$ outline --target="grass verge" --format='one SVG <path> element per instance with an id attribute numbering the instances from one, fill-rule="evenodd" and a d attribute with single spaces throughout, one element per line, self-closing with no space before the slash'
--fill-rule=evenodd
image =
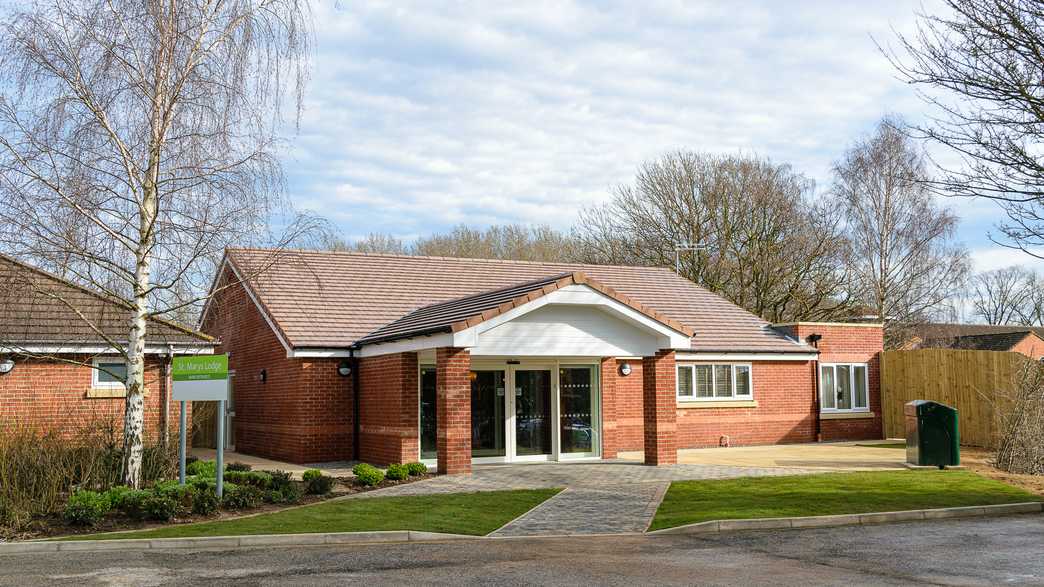
<path id="1" fill-rule="evenodd" d="M 657 512 L 650 529 L 655 530 L 711 520 L 765 518 L 863 513 L 1039 501 L 1040 497 L 1018 488 L 966 471 L 889 471 L 885 472 L 859 472 L 704 481 L 681 481 L 672 483 Z"/>
<path id="2" fill-rule="evenodd" d="M 195 537 L 242 535 L 408 530 L 474 535 L 486 535 L 558 493 L 559 488 L 453 494 L 345 499 L 238 519 L 177 525 L 136 532 L 108 533 L 68 537 L 67 540 L 96 540 Z"/>

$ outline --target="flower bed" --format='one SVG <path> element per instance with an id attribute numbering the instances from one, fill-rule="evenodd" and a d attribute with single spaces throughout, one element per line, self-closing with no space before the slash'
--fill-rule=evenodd
<path id="1" fill-rule="evenodd" d="M 416 481 L 429 476 L 423 465 L 416 463 L 391 467 L 398 479 L 386 479 L 383 471 L 362 463 L 355 468 L 365 473 L 354 477 L 333 478 L 316 469 L 305 471 L 300 481 L 293 479 L 290 473 L 282 471 L 252 471 L 248 465 L 230 462 L 225 468 L 222 499 L 217 498 L 215 462 L 211 461 L 192 461 L 186 467 L 186 485 L 180 485 L 177 480 L 162 481 L 146 489 L 135 490 L 122 486 L 114 486 L 102 491 L 81 489 L 71 492 L 62 512 L 40 517 L 16 538 L 23 539 L 110 531 L 131 530 L 217 519 L 231 518 L 278 510 L 360 492 Z"/>

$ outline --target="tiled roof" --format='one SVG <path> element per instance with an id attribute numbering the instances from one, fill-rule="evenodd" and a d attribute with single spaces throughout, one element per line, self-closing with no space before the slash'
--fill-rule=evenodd
<path id="1" fill-rule="evenodd" d="M 693 350 L 730 352 L 810 352 L 810 347 L 794 342 L 756 316 L 664 268 L 553 263 L 312 251 L 285 251 L 278 254 L 278 262 L 272 262 L 273 251 L 261 249 L 229 249 L 227 258 L 241 273 L 261 305 L 291 346 L 298 348 L 344 348 L 422 308 L 522 283 L 543 280 L 575 271 L 693 331 Z"/>
<path id="2" fill-rule="evenodd" d="M 1000 334 L 1032 331 L 1044 338 L 1044 327 L 1036 327 L 1024 325 L 1000 325 L 933 323 L 926 323 L 911 327 L 911 334 L 923 340 L 936 339 L 943 339 L 967 336 L 974 336 L 988 334 Z"/>
<path id="3" fill-rule="evenodd" d="M 31 344 L 64 345 L 106 345 L 106 337 L 120 344 L 126 344 L 131 314 L 129 307 L 117 300 L 110 300 L 97 293 L 73 284 L 56 276 L 0 254 L 0 347 L 23 347 Z M 151 319 L 148 326 L 147 340 L 150 345 L 185 344 L 202 345 L 215 344 L 211 337 L 165 320 Z"/>
<path id="4" fill-rule="evenodd" d="M 1040 336 L 1031 330 L 1023 330 L 1021 331 L 969 335 L 947 338 L 927 339 L 920 344 L 920 348 L 948 348 L 970 350 L 1011 351 L 1016 345 L 1028 336 Z"/>
<path id="5" fill-rule="evenodd" d="M 589 278 L 583 272 L 573 272 L 481 293 L 423 307 L 373 332 L 359 340 L 358 344 L 367 344 L 441 332 L 456 332 L 475 326 L 500 314 L 535 300 L 560 288 L 572 285 L 586 285 L 688 336 L 692 336 L 692 331 L 681 324 L 616 292 Z"/>

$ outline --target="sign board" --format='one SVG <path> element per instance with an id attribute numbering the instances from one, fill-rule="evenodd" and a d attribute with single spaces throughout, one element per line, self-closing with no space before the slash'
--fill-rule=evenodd
<path id="1" fill-rule="evenodd" d="M 219 401 L 228 399 L 228 355 L 201 355 L 174 357 L 172 362 L 173 400 L 178 401 Z"/>

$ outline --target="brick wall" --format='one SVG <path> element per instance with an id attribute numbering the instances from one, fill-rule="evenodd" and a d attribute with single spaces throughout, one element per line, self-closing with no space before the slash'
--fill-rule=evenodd
<path id="1" fill-rule="evenodd" d="M 64 362 L 15 358 L 16 366 L 11 372 L 0 376 L 0 428 L 27 427 L 42 433 L 57 432 L 66 438 L 73 439 L 86 430 L 112 431 L 115 439 L 121 435 L 125 401 L 124 397 L 87 397 L 91 387 L 93 369 L 86 365 L 77 365 Z M 147 442 L 159 441 L 161 435 L 163 402 L 168 396 L 167 380 L 163 375 L 167 358 L 150 356 L 146 361 L 145 434 Z M 171 401 L 168 426 L 171 442 L 176 441 L 179 417 L 179 404 Z M 68 356 L 70 360 L 89 363 L 90 356 Z"/>
<path id="2" fill-rule="evenodd" d="M 1040 360 L 1044 355 L 1044 341 L 1038 337 L 1031 334 L 1015 345 L 1011 350 L 1027 356 L 1035 360 Z"/>
<path id="3" fill-rule="evenodd" d="M 360 459 L 368 462 L 381 465 L 392 463 L 417 461 L 419 457 L 418 361 L 416 353 L 399 353 L 366 358 L 360 361 L 359 371 L 360 383 Z"/>
<path id="4" fill-rule="evenodd" d="M 752 362 L 753 397 L 758 407 L 716 408 L 698 407 L 678 408 L 678 445 L 684 448 L 718 446 L 721 436 L 728 436 L 731 445 L 747 445 L 810 442 L 814 440 L 814 396 L 812 376 L 813 368 L 811 362 L 793 361 Z"/>
<path id="5" fill-rule="evenodd" d="M 641 359 L 606 359 L 602 365 L 603 387 L 608 377 L 612 380 L 614 400 L 613 405 L 614 422 L 609 421 L 609 412 L 603 407 L 603 427 L 615 425 L 613 431 L 615 450 L 620 451 L 643 451 L 644 438 L 643 405 L 643 371 Z M 621 375 L 619 369 L 624 362 L 631 366 L 631 373 L 627 376 Z"/>
<path id="6" fill-rule="evenodd" d="M 821 426 L 823 441 L 877 439 L 883 436 L 880 385 L 880 354 L 883 350 L 883 327 L 876 325 L 855 325 L 808 323 L 800 323 L 784 328 L 790 335 L 805 341 L 810 334 L 818 334 L 823 337 L 818 343 L 821 363 L 868 363 L 868 390 L 870 411 L 874 414 L 874 418 L 844 419 L 822 419 Z"/>
<path id="7" fill-rule="evenodd" d="M 352 377 L 340 377 L 336 368 L 343 359 L 292 359 L 287 357 L 286 351 L 242 285 L 235 284 L 217 293 L 201 330 L 221 340 L 221 346 L 216 352 L 230 352 L 229 367 L 236 371 L 233 381 L 235 412 L 234 421 L 236 450 L 244 453 L 297 463 L 319 462 L 350 459 L 352 455 Z M 261 370 L 266 371 L 266 381 L 261 381 Z M 222 278 L 222 286 L 228 283 L 227 273 Z"/>

